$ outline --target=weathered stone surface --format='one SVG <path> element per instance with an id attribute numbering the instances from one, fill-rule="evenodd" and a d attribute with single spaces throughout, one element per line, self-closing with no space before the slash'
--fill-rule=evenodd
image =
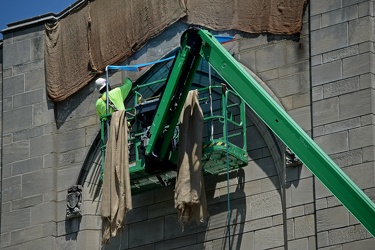
<path id="1" fill-rule="evenodd" d="M 338 9 L 325 13 L 322 14 L 322 27 L 330 26 L 336 24 L 346 22 L 350 20 L 352 20 L 358 17 L 358 12 L 356 4 L 348 7 Z"/>
<path id="2" fill-rule="evenodd" d="M 43 225 L 35 225 L 37 226 L 29 227 L 25 228 L 21 230 L 13 231 L 11 234 L 11 240 L 13 245 L 19 244 L 20 243 L 29 241 L 44 237 L 43 236 Z"/>
<path id="3" fill-rule="evenodd" d="M 12 232 L 12 231 L 21 229 L 26 228 L 30 226 L 30 210 L 31 209 L 28 208 L 24 209 L 13 211 L 6 213 L 2 213 L 2 229 L 1 233 Z"/>
<path id="4" fill-rule="evenodd" d="M 310 9 L 311 7 L 311 15 L 315 15 L 320 14 L 333 10 L 337 9 L 341 7 L 341 1 L 339 0 L 330 0 L 326 1 L 322 0 L 317 0 L 312 3 Z"/>
<path id="5" fill-rule="evenodd" d="M 313 116 L 314 126 L 316 126 L 323 125 L 328 123 L 337 122 L 339 119 L 339 107 L 340 103 L 338 98 L 328 98 L 330 99 L 326 99 L 319 101 L 313 103 Z"/>
<path id="6" fill-rule="evenodd" d="M 254 249 L 259 249 L 259 250 L 272 248 L 282 246 L 284 245 L 283 232 L 282 226 L 276 226 L 278 227 L 273 227 L 261 230 L 255 232 L 254 237 Z"/>
<path id="7" fill-rule="evenodd" d="M 361 148 L 373 145 L 374 143 L 375 129 L 374 125 L 367 125 L 369 126 L 364 126 L 357 128 L 356 128 L 349 130 L 349 147 L 350 149 L 354 149 Z"/>
<path id="8" fill-rule="evenodd" d="M 9 133 L 18 131 L 31 128 L 33 123 L 32 122 L 32 108 L 31 106 L 27 106 L 17 109 L 16 109 L 9 111 L 3 113 L 3 125 L 4 133 Z"/>
<path id="9" fill-rule="evenodd" d="M 372 91 L 366 90 L 363 90 L 349 94 L 347 94 L 340 96 L 339 108 L 340 110 L 340 120 L 344 120 L 347 119 L 364 115 L 371 114 L 372 104 L 371 106 L 372 100 Z"/>
<path id="10" fill-rule="evenodd" d="M 315 224 L 314 215 L 309 215 L 307 216 L 306 216 L 295 218 L 295 237 L 298 238 L 306 238 L 307 236 L 311 236 L 315 234 Z"/>
<path id="11" fill-rule="evenodd" d="M 348 44 L 348 38 L 347 23 L 342 23 L 334 25 L 328 27 L 319 29 L 311 32 L 312 36 L 311 38 L 312 44 L 311 50 L 313 56 L 322 53 L 338 49 L 346 47 Z"/>
<path id="12" fill-rule="evenodd" d="M 249 199 L 250 203 L 248 209 L 248 210 L 251 215 L 251 219 L 257 219 L 281 213 L 282 209 L 281 204 L 281 199 L 280 194 L 276 191 L 270 191 L 272 192 L 262 193 L 258 195 L 251 196 Z"/>
<path id="13" fill-rule="evenodd" d="M 334 154 L 343 152 L 349 150 L 348 133 L 347 131 L 343 131 L 341 132 L 335 133 L 317 137 L 314 139 L 317 144 L 328 154 Z"/>
<path id="14" fill-rule="evenodd" d="M 347 210 L 342 206 L 337 206 L 339 207 L 335 207 L 322 210 L 318 210 L 316 214 L 317 226 L 317 228 L 318 232 L 330 230 L 332 229 L 344 227 L 349 225 L 349 215 Z"/>
<path id="15" fill-rule="evenodd" d="M 317 86 L 326 83 L 339 80 L 342 78 L 342 64 L 341 60 L 337 60 L 337 61 L 330 62 L 319 65 L 312 67 L 312 86 Z"/>
<path id="16" fill-rule="evenodd" d="M 328 98 L 352 92 L 357 91 L 360 89 L 359 81 L 359 77 L 352 77 L 354 78 L 350 78 L 341 80 L 327 84 L 324 85 L 323 90 L 323 94 L 324 98 Z"/>
<path id="17" fill-rule="evenodd" d="M 154 242 L 159 241 L 163 239 L 164 231 L 164 218 L 158 218 L 150 220 L 149 220 L 139 223 L 129 225 L 128 230 L 129 228 L 129 247 L 135 247 L 148 244 Z M 147 237 L 145 237 L 145 233 L 144 229 L 147 228 Z"/>
<path id="18" fill-rule="evenodd" d="M 3 55 L 4 59 L 4 62 L 3 67 L 6 68 L 16 65 L 27 63 L 31 61 L 30 55 L 30 51 L 31 47 L 30 40 L 26 40 L 15 43 L 4 45 Z"/>

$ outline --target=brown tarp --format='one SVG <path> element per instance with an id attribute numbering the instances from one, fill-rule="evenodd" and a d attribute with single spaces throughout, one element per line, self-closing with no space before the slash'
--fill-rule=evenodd
<path id="1" fill-rule="evenodd" d="M 250 33 L 294 34 L 300 32 L 302 25 L 302 19 L 306 0 L 171 0 L 96 0 L 90 1 L 84 6 L 52 25 L 46 25 L 46 51 L 45 55 L 47 90 L 49 98 L 53 101 L 61 101 L 77 91 L 90 82 L 97 74 L 105 70 L 106 65 L 117 63 L 127 58 L 144 45 L 150 38 L 159 34 L 168 26 L 184 17 L 186 22 L 190 24 L 200 25 L 215 30 L 226 30 L 233 29 Z"/>
<path id="2" fill-rule="evenodd" d="M 106 148 L 106 152 L 104 172 L 102 192 L 101 213 L 102 211 L 102 242 L 107 243 L 111 237 L 115 237 L 119 231 L 125 226 L 125 221 L 126 213 L 132 209 L 132 201 L 129 169 L 127 125 L 126 113 L 124 110 L 120 110 L 113 113 L 111 120 L 110 130 Z"/>
<path id="3" fill-rule="evenodd" d="M 189 92 L 182 111 L 180 119 L 180 130 L 178 156 L 178 165 L 175 189 L 175 207 L 178 212 L 179 221 L 183 227 L 192 221 L 194 221 L 198 224 L 203 223 L 206 221 L 208 215 L 203 173 L 202 168 L 202 151 L 203 129 L 203 114 L 199 103 L 197 90 L 193 90 Z"/>

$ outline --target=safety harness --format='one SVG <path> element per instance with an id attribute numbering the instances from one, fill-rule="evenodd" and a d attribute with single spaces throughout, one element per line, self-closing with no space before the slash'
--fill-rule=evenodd
<path id="1" fill-rule="evenodd" d="M 118 111 L 117 107 L 113 104 L 113 103 L 109 98 L 108 103 L 108 104 L 114 111 Z M 106 101 L 106 97 L 105 96 L 101 96 L 100 99 L 102 99 L 105 103 Z"/>

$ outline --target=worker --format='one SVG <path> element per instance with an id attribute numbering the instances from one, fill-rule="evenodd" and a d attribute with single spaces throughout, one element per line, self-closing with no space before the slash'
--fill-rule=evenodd
<path id="1" fill-rule="evenodd" d="M 108 91 L 109 100 L 108 115 L 118 110 L 125 110 L 124 101 L 128 95 L 132 87 L 132 81 L 127 77 L 124 81 L 122 86 L 117 87 L 112 90 L 109 84 L 108 87 Z M 106 114 L 106 104 L 107 106 L 106 97 L 107 96 L 106 92 L 107 86 L 106 88 L 107 81 L 103 78 L 98 78 L 95 82 L 97 89 L 101 95 L 99 99 L 96 102 L 96 108 L 97 114 L 101 117 Z"/>

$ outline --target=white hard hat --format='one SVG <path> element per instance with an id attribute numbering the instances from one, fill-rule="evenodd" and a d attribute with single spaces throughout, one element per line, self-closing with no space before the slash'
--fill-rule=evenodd
<path id="1" fill-rule="evenodd" d="M 106 79 L 102 78 L 98 78 L 95 82 L 96 86 L 96 88 L 99 92 L 100 91 L 104 88 L 105 88 L 106 84 Z"/>

